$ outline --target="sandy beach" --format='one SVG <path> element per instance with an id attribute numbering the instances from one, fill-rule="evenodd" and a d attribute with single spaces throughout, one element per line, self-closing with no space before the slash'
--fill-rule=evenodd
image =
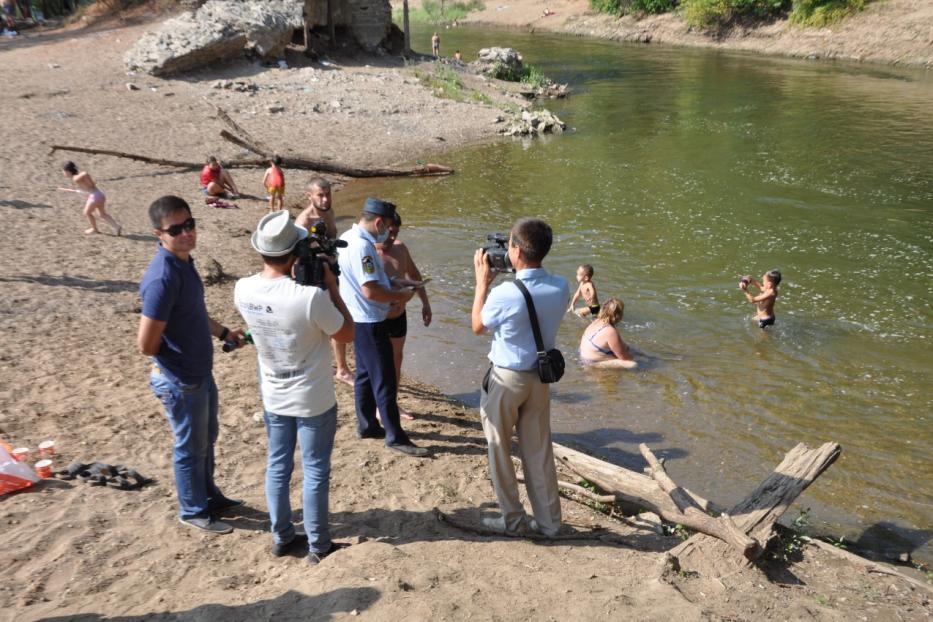
<path id="1" fill-rule="evenodd" d="M 148 362 L 134 347 L 139 315 L 138 282 L 155 249 L 145 210 L 158 195 L 177 194 L 191 203 L 200 233 L 195 256 L 201 269 L 216 260 L 228 277 L 206 288 L 209 313 L 231 326 L 242 325 L 233 305 L 234 280 L 260 268 L 248 236 L 267 207 L 264 200 L 239 200 L 237 209 L 214 209 L 201 202 L 195 174 L 102 156 L 48 152 L 52 143 L 104 148 L 197 162 L 210 154 L 229 159 L 243 154 L 217 137 L 221 127 L 212 105 L 221 105 L 258 138 L 286 149 L 356 165 L 387 165 L 427 158 L 443 164 L 443 150 L 495 137 L 497 108 L 437 99 L 404 69 L 371 59 L 338 59 L 331 68 L 290 59 L 291 69 L 269 69 L 242 61 L 169 81 L 127 74 L 120 58 L 146 25 L 51 32 L 0 43 L 0 97 L 6 130 L 0 158 L 0 210 L 6 224 L 0 249 L 0 279 L 5 297 L 0 316 L 5 345 L 0 351 L 0 436 L 24 447 L 55 439 L 57 469 L 75 461 L 129 465 L 157 481 L 136 493 L 55 480 L 0 499 L 0 546 L 6 561 L 0 584 L 0 620 L 324 620 L 357 618 L 380 620 L 734 620 L 787 619 L 853 620 L 930 620 L 930 591 L 807 546 L 797 561 L 741 571 L 723 580 L 662 570 L 665 551 L 680 542 L 642 522 L 614 519 L 566 497 L 563 502 L 565 529 L 580 539 L 542 542 L 481 535 L 438 522 L 434 508 L 479 528 L 481 517 L 496 515 L 478 414 L 410 378 L 404 378 L 399 403 L 417 418 L 405 424 L 416 442 L 432 449 L 434 458 L 417 461 L 356 438 L 352 389 L 338 384 L 339 418 L 331 487 L 331 520 L 335 539 L 354 545 L 310 568 L 303 557 L 273 558 L 264 491 L 265 430 L 253 417 L 260 409 L 254 350 L 215 355 L 215 372 L 221 400 L 217 479 L 227 496 L 245 499 L 246 506 L 228 517 L 235 533 L 213 537 L 178 525 L 171 461 L 171 433 L 161 409 L 147 387 Z M 66 184 L 60 165 L 67 158 L 90 171 L 108 197 L 109 210 L 126 228 L 118 238 L 102 222 L 100 235 L 85 235 L 81 198 L 55 189 Z M 308 172 L 286 171 L 287 204 L 298 207 Z M 233 171 L 242 191 L 259 194 L 262 169 Z M 341 229 L 354 219 L 360 206 L 346 204 L 338 191 L 334 199 Z M 247 81 L 257 87 L 243 92 L 212 86 L 219 79 Z M 293 478 L 293 508 L 300 497 L 300 477 Z"/>

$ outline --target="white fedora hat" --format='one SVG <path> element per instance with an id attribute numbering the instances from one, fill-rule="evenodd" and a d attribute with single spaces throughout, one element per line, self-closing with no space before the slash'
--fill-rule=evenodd
<path id="1" fill-rule="evenodd" d="M 292 251 L 299 240 L 306 238 L 308 234 L 307 230 L 294 224 L 287 210 L 281 210 L 266 215 L 261 219 L 256 231 L 251 236 L 251 246 L 259 253 L 266 256 L 277 257 L 286 255 Z"/>

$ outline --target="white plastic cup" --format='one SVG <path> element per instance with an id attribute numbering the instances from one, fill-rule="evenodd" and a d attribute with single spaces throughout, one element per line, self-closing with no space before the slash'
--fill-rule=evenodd
<path id="1" fill-rule="evenodd" d="M 46 457 L 55 455 L 55 440 L 47 440 L 42 442 L 38 445 L 39 455 Z"/>
<path id="2" fill-rule="evenodd" d="M 26 460 L 29 457 L 30 449 L 26 447 L 19 447 L 14 449 L 11 453 L 12 457 L 16 460 L 21 462 Z"/>
<path id="3" fill-rule="evenodd" d="M 48 459 L 44 459 L 39 461 L 35 463 L 35 468 L 37 475 L 42 478 L 48 478 L 52 477 L 53 473 L 52 465 L 52 461 Z"/>

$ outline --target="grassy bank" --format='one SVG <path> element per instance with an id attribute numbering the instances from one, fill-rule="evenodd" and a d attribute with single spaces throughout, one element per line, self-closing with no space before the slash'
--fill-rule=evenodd
<path id="1" fill-rule="evenodd" d="M 409 9 L 409 18 L 410 22 L 437 24 L 450 23 L 464 19 L 471 12 L 482 10 L 485 6 L 482 0 L 468 0 L 464 2 L 448 2 L 432 0 L 425 0 L 420 7 Z M 401 7 L 393 10 L 393 21 L 400 24 L 403 20 Z"/>
<path id="2" fill-rule="evenodd" d="M 848 16 L 864 9 L 867 0 L 590 0 L 590 6 L 600 12 L 618 16 L 626 14 L 657 14 L 680 11 L 688 24 L 697 28 L 712 29 L 727 27 L 738 24 L 751 25 L 788 15 L 792 21 L 803 26 L 820 27 L 836 23 Z"/>

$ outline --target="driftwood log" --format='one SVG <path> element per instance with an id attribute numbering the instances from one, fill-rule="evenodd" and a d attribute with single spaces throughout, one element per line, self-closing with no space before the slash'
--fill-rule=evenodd
<path id="1" fill-rule="evenodd" d="M 837 459 L 841 452 L 841 445 L 834 443 L 826 443 L 813 450 L 801 442 L 790 451 L 772 473 L 749 495 L 732 509 L 730 514 L 738 528 L 759 542 L 763 549 L 773 536 L 773 525 L 799 495 Z M 725 576 L 735 571 L 737 566 L 748 560 L 737 557 L 734 548 L 704 533 L 698 533 L 670 551 L 678 560 L 682 569 L 698 571 L 709 576 Z"/>
<path id="2" fill-rule="evenodd" d="M 760 544 L 739 530 L 727 515 L 714 517 L 706 513 L 714 509 L 708 501 L 673 483 L 658 461 L 646 446 L 641 446 L 652 467 L 652 478 L 602 461 L 572 449 L 554 443 L 555 459 L 569 469 L 622 500 L 639 507 L 650 510 L 667 521 L 677 523 L 724 541 L 751 560 L 759 553 Z"/>
<path id="3" fill-rule="evenodd" d="M 259 141 L 237 123 L 221 107 L 215 107 L 218 118 L 233 131 L 221 130 L 220 134 L 223 139 L 267 159 L 277 155 L 281 155 L 284 168 L 312 170 L 324 173 L 331 173 L 356 178 L 415 176 L 439 176 L 454 173 L 453 169 L 435 164 L 426 164 L 422 166 L 404 169 L 398 168 L 362 168 L 343 165 L 299 155 L 281 154 L 271 147 Z"/>
<path id="4" fill-rule="evenodd" d="M 451 168 L 435 164 L 427 164 L 411 168 L 369 167 L 355 167 L 299 155 L 282 155 L 284 168 L 335 174 L 353 178 L 395 177 L 408 176 L 413 177 L 449 175 L 455 171 Z M 218 118 L 233 131 L 221 130 L 221 137 L 230 142 L 259 156 L 258 158 L 232 160 L 224 163 L 227 168 L 260 168 L 268 166 L 268 160 L 276 155 L 276 151 L 250 135 L 245 129 L 240 126 L 221 108 L 216 108 Z M 165 159 L 113 150 L 64 145 L 52 145 L 50 153 L 64 151 L 109 156 L 187 170 L 200 170 L 205 163 Z"/>

